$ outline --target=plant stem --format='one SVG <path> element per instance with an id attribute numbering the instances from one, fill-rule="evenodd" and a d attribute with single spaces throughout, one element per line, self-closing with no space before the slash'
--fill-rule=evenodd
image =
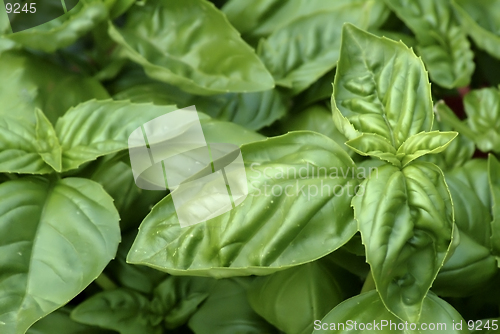
<path id="1" fill-rule="evenodd" d="M 93 281 L 101 288 L 104 290 L 112 290 L 118 288 L 118 287 L 106 274 L 102 273 L 95 279 L 97 280 Z"/>
<path id="2" fill-rule="evenodd" d="M 368 292 L 369 291 L 376 289 L 375 283 L 373 277 L 371 270 L 370 270 L 366 278 L 360 293 Z"/>

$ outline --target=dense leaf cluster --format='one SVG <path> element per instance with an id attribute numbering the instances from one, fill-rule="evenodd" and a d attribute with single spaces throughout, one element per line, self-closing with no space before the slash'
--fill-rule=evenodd
<path id="1" fill-rule="evenodd" d="M 500 161 L 500 79 L 500 0 L 221 0 L 82 0 L 64 15 L 38 26 L 12 33 L 12 27 L 29 27 L 29 15 L 7 15 L 4 4 L 10 0 L 0 0 L 0 334 L 152 333 L 285 333 L 289 334 L 358 332 L 337 324 L 390 321 L 396 324 L 442 323 L 447 333 L 496 332 L 500 321 L 499 257 L 500 253 Z M 232 210 L 202 223 L 181 229 L 169 191 L 145 191 L 135 185 L 127 149 L 129 133 L 144 123 L 174 110 L 195 104 L 207 142 L 240 145 L 249 184 L 249 196 Z M 48 18 L 60 0 L 38 1 L 38 18 Z M 400 333 L 420 332 L 404 326 Z"/>

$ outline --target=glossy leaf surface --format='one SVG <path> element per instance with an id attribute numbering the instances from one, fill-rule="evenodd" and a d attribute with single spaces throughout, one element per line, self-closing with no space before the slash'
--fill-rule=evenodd
<path id="1" fill-rule="evenodd" d="M 384 38 L 380 38 L 358 29 L 351 25 L 344 25 L 341 52 L 334 84 L 334 92 L 332 98 L 332 107 L 336 126 L 349 139 L 356 139 L 360 133 L 373 133 L 384 137 L 397 149 L 409 137 L 422 131 L 430 131 L 433 120 L 432 104 L 430 93 L 430 87 L 423 64 L 404 44 Z"/>
<path id="2" fill-rule="evenodd" d="M 0 325 L 4 334 L 22 334 L 37 320 L 65 304 L 80 292 L 98 276 L 107 264 L 115 255 L 120 239 L 118 222 L 119 218 L 111 199 L 96 182 L 78 178 L 70 178 L 49 182 L 45 179 L 32 177 L 5 182 L 0 185 L 0 229 L 4 232 L 1 244 L 3 255 L 0 261 L 2 280 L 0 287 L 0 294 L 3 301 L 0 310 Z"/>
<path id="3" fill-rule="evenodd" d="M 261 91 L 273 88 L 274 84 L 272 77 L 260 61 L 253 50 L 241 39 L 238 33 L 229 23 L 223 14 L 218 11 L 212 4 L 204 0 L 190 0 L 182 2 L 167 0 L 150 0 L 145 6 L 136 8 L 128 17 L 126 27 L 119 29 L 110 24 L 109 35 L 122 46 L 122 51 L 125 56 L 142 66 L 147 74 L 152 78 L 172 84 L 190 93 L 208 95 L 219 93 Z M 146 15 L 151 20 L 143 20 Z M 190 10 L 186 11 L 187 6 Z"/>
<path id="4" fill-rule="evenodd" d="M 315 260 L 333 251 L 349 240 L 355 232 L 356 228 L 349 205 L 358 181 L 352 160 L 337 144 L 322 135 L 303 131 L 244 145 L 241 149 L 246 169 L 249 194 L 243 202 L 232 210 L 208 221 L 184 228 L 180 227 L 173 203 L 170 195 L 157 204 L 141 225 L 139 234 L 131 249 L 127 259 L 129 263 L 147 265 L 160 270 L 175 274 L 223 277 L 256 274 L 266 274 Z"/>
<path id="5" fill-rule="evenodd" d="M 443 263 L 450 247 L 453 227 L 453 209 L 450 195 L 441 171 L 434 165 L 427 163 L 414 163 L 402 169 L 387 165 L 378 168 L 378 177 L 365 179 L 362 184 L 365 188 L 363 196 L 353 198 L 353 204 L 355 215 L 366 251 L 367 261 L 370 265 L 377 289 L 385 306 L 401 319 L 412 322 L 418 321 L 422 311 L 423 300 Z"/>
<path id="6" fill-rule="evenodd" d="M 419 44 L 417 49 L 428 69 L 431 79 L 441 86 L 447 88 L 462 87 L 468 85 L 475 67 L 473 60 L 473 55 L 466 34 L 454 16 L 450 1 L 389 0 L 385 1 L 415 34 Z"/>
<path id="7" fill-rule="evenodd" d="M 320 333 L 349 333 L 384 332 L 403 333 L 407 334 L 420 333 L 430 330 L 430 325 L 433 324 L 437 330 L 442 330 L 441 328 L 445 328 L 447 333 L 468 333 L 466 322 L 456 310 L 449 304 L 430 292 L 424 300 L 423 304 L 421 320 L 415 324 L 415 330 L 411 329 L 411 324 L 400 320 L 388 311 L 385 307 L 376 291 L 372 291 L 356 296 L 345 301 L 336 307 L 323 318 L 317 325 L 313 334 Z M 462 328 L 460 331 L 453 326 L 460 322 L 462 323 Z M 344 326 L 339 328 L 338 324 L 347 324 L 350 323 L 352 327 Z M 364 328 L 357 326 L 354 328 L 355 321 L 357 325 L 364 324 Z M 437 329 L 437 324 L 441 324 L 445 326 Z M 378 328 L 373 326 L 378 323 Z M 326 327 L 323 331 L 321 326 Z M 391 323 L 394 325 L 390 328 Z M 383 323 L 385 326 L 381 327 Z"/>
<path id="8" fill-rule="evenodd" d="M 289 334 L 310 333 L 313 329 L 313 323 L 308 319 L 321 319 L 335 306 L 343 300 L 345 294 L 334 269 L 325 262 L 319 260 L 311 263 L 281 271 L 268 276 L 259 277 L 254 280 L 248 292 L 249 301 L 255 311 L 282 331 Z"/>

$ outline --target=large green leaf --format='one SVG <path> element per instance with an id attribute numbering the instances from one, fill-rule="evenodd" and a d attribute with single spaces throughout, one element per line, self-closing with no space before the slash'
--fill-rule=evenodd
<path id="1" fill-rule="evenodd" d="M 430 87 L 425 69 L 420 59 L 415 56 L 412 51 L 400 42 L 395 42 L 389 39 L 377 37 L 348 24 L 344 26 L 340 56 L 334 83 L 334 92 L 332 96 L 332 104 L 334 120 L 338 129 L 349 139 L 355 139 L 361 133 L 374 133 L 386 138 L 397 149 L 409 137 L 423 131 L 430 131 L 433 123 L 433 114 Z"/>
<path id="2" fill-rule="evenodd" d="M 469 129 L 473 132 L 474 138 L 472 138 L 475 142 L 477 146 L 481 151 L 486 152 L 491 151 L 500 152 L 500 90 L 496 88 L 482 88 L 484 89 L 473 90 L 464 97 L 464 101 L 465 111 L 468 117 L 467 122 Z"/>
<path id="3" fill-rule="evenodd" d="M 472 38 L 477 46 L 500 60 L 500 4 L 498 1 L 484 0 L 452 0 L 452 4 L 456 11 L 460 20 L 466 31 Z"/>
<path id="4" fill-rule="evenodd" d="M 338 279 L 341 274 L 326 263 L 320 260 L 314 262 L 275 273 L 271 275 L 257 278 L 253 281 L 248 292 L 248 297 L 250 304 L 254 310 L 269 322 L 285 333 L 292 334 L 310 334 L 314 326 L 310 319 L 321 319 L 335 306 L 341 302 L 346 295 Z"/>
<path id="5" fill-rule="evenodd" d="M 253 42 L 262 37 L 266 37 L 275 31 L 292 22 L 306 16 L 324 11 L 330 11 L 343 6 L 354 3 L 350 0 L 338 0 L 334 1 L 326 0 L 291 0 L 287 1 L 273 0 L 259 0 L 250 2 L 243 0 L 231 0 L 226 3 L 222 9 L 227 16 L 229 20 L 243 35 L 247 39 Z M 377 28 L 383 23 L 389 14 L 388 8 L 384 5 L 383 1 L 361 0 L 354 0 L 359 4 L 365 3 L 373 6 L 371 10 L 369 19 L 370 27 Z"/>
<path id="6" fill-rule="evenodd" d="M 466 34 L 455 17 L 449 0 L 436 1 L 428 0 L 385 0 L 387 3 L 415 34 L 419 44 L 417 48 L 429 72 L 431 79 L 442 87 L 449 88 L 468 86 L 475 67 L 473 56 Z"/>
<path id="7" fill-rule="evenodd" d="M 249 278 L 234 278 L 218 280 L 210 293 L 210 295 L 198 311 L 190 319 L 188 324 L 195 334 L 232 334 L 236 333 L 255 334 L 273 334 L 279 332 L 253 311 L 247 300 L 247 290 L 252 280 Z"/>
<path id="8" fill-rule="evenodd" d="M 466 322 L 458 312 L 449 304 L 430 292 L 423 300 L 422 315 L 418 323 L 410 323 L 402 321 L 389 312 L 384 306 L 382 301 L 376 291 L 371 291 L 366 293 L 356 296 L 345 301 L 336 307 L 322 319 L 314 322 L 315 328 L 313 334 L 320 333 L 368 333 L 372 332 L 403 333 L 407 334 L 420 333 L 427 331 L 443 331 L 447 333 L 469 333 Z"/>
<path id="9" fill-rule="evenodd" d="M 120 239 L 118 216 L 111 199 L 98 184 L 89 180 L 78 178 L 69 178 L 50 182 L 41 178 L 30 177 L 6 182 L 0 185 L 0 227 L 3 236 L 1 240 L 2 256 L 0 260 L 0 298 L 2 302 L 0 309 L 0 325 L 4 334 L 22 334 L 36 321 L 68 302 L 96 278 L 115 255 Z"/>
<path id="10" fill-rule="evenodd" d="M 338 59 L 341 40 L 341 33 L 344 22 L 350 22 L 365 28 L 369 26 L 369 14 L 376 1 L 367 1 L 363 0 L 346 3 L 331 2 L 336 5 L 328 10 L 316 12 L 299 18 L 276 30 L 266 39 L 262 39 L 259 44 L 258 53 L 266 66 L 272 74 L 277 84 L 290 89 L 292 94 L 296 94 L 302 91 L 335 66 Z"/>
<path id="11" fill-rule="evenodd" d="M 500 256 L 500 162 L 493 155 L 489 155 L 488 169 L 490 189 L 492 198 L 492 210 L 493 220 L 491 224 L 491 241 L 492 251 L 497 257 Z"/>
<path id="12" fill-rule="evenodd" d="M 464 297 L 476 294 L 487 287 L 491 283 L 498 270 L 495 258 L 490 252 L 491 222 L 490 206 L 488 196 L 487 164 L 485 159 L 476 159 L 470 161 L 463 166 L 445 174 L 447 184 L 451 194 L 454 206 L 455 220 L 458 230 L 459 244 L 441 269 L 432 287 L 435 292 L 442 296 Z"/>
<path id="13" fill-rule="evenodd" d="M 423 300 L 443 263 L 450 247 L 453 227 L 453 210 L 451 198 L 441 170 L 433 164 L 418 162 L 409 165 L 402 169 L 389 165 L 379 167 L 377 178 L 367 178 L 361 185 L 364 189 L 364 194 L 353 198 L 354 212 L 366 251 L 367 261 L 370 265 L 377 289 L 384 304 L 389 310 L 400 318 L 412 322 L 418 321 L 422 311 Z"/>
<path id="14" fill-rule="evenodd" d="M 87 33 L 99 23 L 105 20 L 108 15 L 108 11 L 102 0 L 79 0 L 79 3 L 65 14 L 40 25 L 30 28 L 37 24 L 34 21 L 35 18 L 44 19 L 42 11 L 50 6 L 45 1 L 37 7 L 36 15 L 18 15 L 12 24 L 18 25 L 24 29 L 31 28 L 21 31 L 8 35 L 8 38 L 26 47 L 52 53 L 57 50 L 68 46 L 72 44 L 79 38 Z M 22 19 L 24 22 L 17 22 Z M 59 1 L 54 0 L 55 4 Z M 60 1 L 57 5 L 61 6 Z"/>
<path id="15" fill-rule="evenodd" d="M 137 8 L 128 15 L 126 26 L 119 29 L 110 24 L 109 34 L 122 48 L 123 55 L 143 66 L 148 76 L 174 85 L 190 93 L 205 95 L 229 92 L 239 92 L 262 91 L 273 88 L 274 84 L 273 79 L 251 48 L 240 38 L 239 34 L 229 23 L 223 14 L 210 3 L 204 0 L 189 0 L 181 2 L 173 0 L 149 0 L 145 6 Z M 144 17 L 151 18 L 144 21 Z"/>
<path id="16" fill-rule="evenodd" d="M 109 97 L 105 89 L 96 80 L 69 72 L 36 56 L 23 52 L 11 51 L 0 54 L 0 80 L 2 89 L 0 91 L 0 115 L 15 115 L 34 119 L 33 111 L 36 107 L 40 108 L 51 122 L 55 123 L 58 117 L 63 115 L 70 107 L 91 99 L 105 99 Z"/>
<path id="17" fill-rule="evenodd" d="M 349 204 L 358 180 L 352 160 L 337 144 L 323 135 L 303 131 L 244 145 L 241 149 L 246 169 L 248 192 L 246 199 L 232 210 L 205 222 L 183 228 L 179 224 L 171 194 L 159 202 L 141 224 L 138 236 L 131 249 L 127 259 L 129 263 L 147 265 L 173 274 L 213 276 L 219 277 L 269 273 L 315 260 L 335 250 L 349 240 L 356 230 Z"/>
<path id="18" fill-rule="evenodd" d="M 93 160 L 100 156 L 127 149 L 129 135 L 138 127 L 148 121 L 178 109 L 174 106 L 158 106 L 151 104 L 135 104 L 125 101 L 100 101 L 92 100 L 71 109 L 62 117 L 58 120 L 55 127 L 57 135 L 61 144 L 63 157 L 62 164 L 62 170 L 64 171 L 76 168 L 85 162 Z M 250 131 L 246 130 L 235 124 L 214 120 L 207 116 L 200 113 L 199 117 L 207 142 L 222 142 L 240 144 L 262 139 L 262 136 Z"/>

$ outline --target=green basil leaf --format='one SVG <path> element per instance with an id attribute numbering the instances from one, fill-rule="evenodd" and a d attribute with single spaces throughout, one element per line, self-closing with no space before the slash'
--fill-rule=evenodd
<path id="1" fill-rule="evenodd" d="M 412 161 L 424 155 L 431 154 L 436 154 L 444 151 L 457 136 L 458 132 L 446 132 L 432 131 L 430 132 L 423 132 L 412 136 L 405 141 L 399 148 L 397 154 L 403 157 L 401 161 L 404 167 Z"/>
<path id="2" fill-rule="evenodd" d="M 283 332 L 291 334 L 310 334 L 314 326 L 310 319 L 321 319 L 335 306 L 343 300 L 345 295 L 337 277 L 339 275 L 322 261 L 314 261 L 314 262 L 275 273 L 271 275 L 257 278 L 253 281 L 248 292 L 248 297 L 250 304 L 256 312 Z"/>
<path id="3" fill-rule="evenodd" d="M 112 334 L 111 332 L 97 327 L 93 327 L 76 322 L 71 319 L 69 315 L 69 311 L 63 308 L 52 313 L 38 321 L 34 325 L 28 329 L 27 334 L 55 334 L 53 333 L 62 334 Z"/>
<path id="4" fill-rule="evenodd" d="M 426 330 L 431 330 L 433 326 L 437 331 L 443 330 L 449 333 L 468 333 L 467 324 L 460 314 L 449 304 L 432 293 L 427 294 L 423 302 L 422 313 L 419 323 L 410 323 L 402 321 L 396 317 L 384 307 L 384 305 L 377 292 L 374 290 L 349 299 L 338 305 L 321 320 L 315 321 L 314 326 L 315 330 L 312 334 L 321 333 L 362 333 L 380 331 L 384 332 L 405 333 L 420 333 Z M 356 328 L 354 327 L 357 322 Z"/>
<path id="5" fill-rule="evenodd" d="M 63 170 L 65 171 L 76 168 L 85 162 L 93 160 L 100 156 L 127 149 L 128 137 L 132 131 L 146 122 L 177 109 L 175 106 L 157 106 L 146 104 L 132 104 L 128 102 L 114 101 L 100 101 L 92 100 L 69 110 L 64 116 L 58 119 L 55 129 L 63 150 Z"/>
<path id="6" fill-rule="evenodd" d="M 115 255 L 120 240 L 119 217 L 110 198 L 98 184 L 89 180 L 78 178 L 71 178 L 50 182 L 41 178 L 30 177 L 6 182 L 0 185 L 0 228 L 4 231 L 1 243 L 3 250 L 0 266 L 3 278 L 0 294 L 3 301 L 0 310 L 0 325 L 4 334 L 22 334 L 36 321 L 68 302 L 96 278 Z"/>
<path id="7" fill-rule="evenodd" d="M 354 188 L 358 182 L 352 160 L 337 144 L 323 135 L 303 131 L 240 146 L 246 169 L 248 188 L 248 195 L 243 202 L 230 211 L 208 221 L 182 228 L 179 223 L 171 195 L 159 202 L 141 224 L 138 236 L 127 257 L 128 263 L 145 265 L 174 274 L 222 277 L 256 274 L 267 274 L 315 260 L 339 248 L 353 236 L 356 230 L 349 204 L 355 192 Z M 189 251 L 179 251 L 180 247 Z"/>
<path id="8" fill-rule="evenodd" d="M 423 64 L 405 45 L 385 38 L 380 38 L 347 24 L 343 30 L 342 45 L 334 85 L 334 92 L 332 96 L 332 106 L 335 124 L 340 131 L 349 139 L 355 139 L 362 133 L 375 133 L 389 140 L 394 148 L 398 149 L 401 144 L 412 135 L 425 131 L 430 131 L 433 123 L 433 113 L 430 86 Z"/>
<path id="9" fill-rule="evenodd" d="M 500 254 L 500 162 L 494 156 L 490 154 L 488 161 L 488 172 L 490 188 L 492 199 L 492 211 L 493 219 L 491 223 L 491 240 L 492 252 L 498 257 Z"/>
<path id="10" fill-rule="evenodd" d="M 142 333 L 159 334 L 163 333 L 161 326 L 162 315 L 155 312 L 151 308 L 150 302 L 146 297 L 139 293 L 132 290 L 119 289 L 101 292 L 89 298 L 75 308 L 71 314 L 71 318 L 76 321 L 84 324 L 93 325 L 117 331 L 121 334 L 133 334 Z"/>
<path id="11" fill-rule="evenodd" d="M 337 8 L 356 3 L 361 5 L 365 4 L 371 7 L 369 22 L 370 27 L 378 28 L 385 21 L 390 12 L 382 1 L 360 0 L 339 0 L 335 1 L 323 0 L 294 0 L 288 1 L 262 0 L 252 1 L 250 5 L 246 0 L 230 0 L 224 6 L 222 10 L 227 16 L 229 20 L 243 35 L 247 39 L 253 42 L 262 37 L 267 37 L 275 31 L 292 22 L 293 21 L 312 14 L 327 11 L 332 11 Z"/>
<path id="12" fill-rule="evenodd" d="M 36 122 L 36 139 L 37 151 L 40 155 L 43 160 L 55 170 L 60 172 L 62 167 L 62 150 L 58 139 L 55 130 L 50 122 L 39 108 L 35 110 Z"/>
<path id="13" fill-rule="evenodd" d="M 104 189 L 113 199 L 121 218 L 120 225 L 122 232 L 132 230 L 136 230 L 141 221 L 149 212 L 153 205 L 166 196 L 167 192 L 161 191 L 144 190 L 136 186 L 133 175 L 128 152 L 124 151 L 115 155 L 107 156 L 99 162 L 95 169 L 88 177 L 102 185 Z M 127 253 L 132 243 L 131 242 L 126 249 Z M 125 256 L 122 261 L 125 262 Z"/>
<path id="14" fill-rule="evenodd" d="M 475 159 L 468 162 L 463 166 L 445 174 L 447 184 L 451 194 L 454 206 L 455 221 L 457 228 L 459 243 L 451 256 L 441 269 L 432 287 L 433 291 L 443 296 L 462 297 L 476 295 L 494 282 L 494 278 L 498 271 L 495 257 L 490 253 L 491 221 L 489 194 L 487 175 L 487 162 L 483 159 Z"/>
<path id="15" fill-rule="evenodd" d="M 229 23 L 223 14 L 205 0 L 190 0 L 182 2 L 170 0 L 150 0 L 145 6 L 139 7 L 128 14 L 126 27 L 119 29 L 110 24 L 108 33 L 122 48 L 123 55 L 142 66 L 147 74 L 152 78 L 172 84 L 188 92 L 201 95 L 209 95 L 217 93 L 263 91 L 274 87 L 273 79 L 251 48 L 240 38 L 239 34 Z M 151 17 L 146 21 L 143 17 Z M 186 5 L 190 10 L 186 11 Z"/>
<path id="16" fill-rule="evenodd" d="M 397 158 L 396 154 L 396 150 L 389 141 L 389 140 L 382 136 L 376 134 L 370 133 L 363 133 L 362 135 L 345 143 L 349 147 L 359 154 L 366 156 L 374 156 L 382 160 L 389 162 L 397 167 L 401 167 L 401 161 Z"/>
<path id="17" fill-rule="evenodd" d="M 491 255 L 489 248 L 480 244 L 459 229 L 458 232 L 459 243 L 450 258 L 445 262 L 432 286 L 432 290 L 442 296 L 449 297 L 462 297 L 471 296 L 485 289 L 493 280 L 498 271 L 497 263 L 495 257 Z"/>
<path id="18" fill-rule="evenodd" d="M 105 89 L 94 79 L 68 72 L 55 65 L 35 56 L 23 52 L 11 51 L 0 54 L 0 77 L 2 89 L 0 91 L 0 114 L 5 115 L 9 114 L 34 119 L 34 111 L 36 107 L 40 108 L 51 122 L 53 123 L 71 107 L 90 99 L 105 99 L 109 97 Z"/>
<path id="19" fill-rule="evenodd" d="M 400 169 L 390 165 L 379 167 L 377 178 L 368 178 L 360 185 L 365 188 L 363 196 L 354 196 L 352 204 L 366 250 L 367 261 L 370 265 L 377 289 L 385 306 L 399 318 L 412 322 L 418 321 L 422 311 L 423 300 L 443 263 L 451 245 L 453 226 L 453 208 L 451 198 L 441 170 L 433 164 L 417 162 Z"/>
<path id="20" fill-rule="evenodd" d="M 460 132 L 456 138 L 451 142 L 443 152 L 430 155 L 425 155 L 419 158 L 422 161 L 426 161 L 431 162 L 439 166 L 444 171 L 451 170 L 462 166 L 471 159 L 475 151 L 475 145 L 473 141 Z M 439 101 L 435 106 L 436 112 L 436 117 L 432 130 L 446 132 L 456 129 L 453 125 L 454 122 L 450 122 L 446 119 L 441 117 L 443 109 L 447 109 L 446 114 L 451 115 L 459 124 L 463 124 L 444 103 L 443 101 Z"/>
<path id="21" fill-rule="evenodd" d="M 152 304 L 154 309 L 159 313 L 164 315 L 163 319 L 164 327 L 168 329 L 174 329 L 186 323 L 189 319 L 197 310 L 199 305 L 209 296 L 209 291 L 216 285 L 216 280 L 207 278 L 197 277 L 188 277 L 170 276 L 155 288 Z"/>
<path id="22" fill-rule="evenodd" d="M 338 59 L 341 40 L 341 33 L 344 22 L 351 22 L 364 27 L 368 26 L 369 14 L 374 1 L 365 1 L 361 2 L 353 2 L 336 7 L 331 10 L 312 13 L 311 15 L 303 16 L 276 30 L 266 39 L 259 42 L 258 54 L 275 79 L 276 84 L 291 89 L 291 94 L 295 95 L 301 92 L 334 67 Z"/>
<path id="23" fill-rule="evenodd" d="M 148 78 L 143 78 L 142 75 L 132 74 L 139 83 L 126 88 L 114 95 L 114 99 L 119 100 L 129 100 L 135 103 L 153 103 L 159 105 L 176 105 L 180 108 L 195 105 L 198 111 L 204 112 L 214 118 L 225 121 L 233 122 L 252 130 L 257 130 L 263 127 L 270 125 L 275 121 L 285 115 L 290 104 L 287 97 L 278 90 L 269 90 L 261 92 L 245 93 L 232 93 L 220 94 L 209 96 L 197 96 L 186 93 L 174 86 L 164 83 L 156 82 Z"/>
<path id="24" fill-rule="evenodd" d="M 7 173 L 18 173 L 43 174 L 52 172 L 54 170 L 41 158 L 44 153 L 46 157 L 52 155 L 45 150 L 51 149 L 47 143 L 47 147 L 42 147 L 37 142 L 36 119 L 30 119 L 28 120 L 10 115 L 2 115 L 0 122 L 0 171 Z"/>
<path id="25" fill-rule="evenodd" d="M 122 241 L 119 246 L 116 257 L 113 261 L 110 262 L 105 271 L 107 275 L 112 281 L 116 282 L 121 286 L 128 289 L 132 289 L 138 292 L 149 295 L 153 293 L 154 288 L 166 278 L 167 274 L 144 266 L 138 266 L 127 264 L 126 259 L 127 254 L 137 234 L 137 231 L 131 231 L 122 235 Z"/>
<path id="26" fill-rule="evenodd" d="M 465 111 L 468 117 L 467 124 L 474 137 L 472 138 L 475 142 L 477 146 L 481 151 L 486 152 L 491 151 L 500 152 L 500 91 L 496 88 L 484 88 L 469 92 L 464 98 Z"/>
<path id="27" fill-rule="evenodd" d="M 465 33 L 455 17 L 449 0 L 437 1 L 399 0 L 386 0 L 386 2 L 415 34 L 419 44 L 417 49 L 428 69 L 431 79 L 442 87 L 449 88 L 468 86 L 475 67 L 473 60 L 473 53 L 470 48 L 470 44 Z"/>
<path id="28" fill-rule="evenodd" d="M 487 52 L 494 57 L 500 59 L 500 26 L 498 23 L 500 18 L 498 14 L 500 11 L 499 3 L 497 1 L 481 0 L 474 1 L 466 0 L 452 0 L 452 4 L 465 30 L 471 37 L 476 45 Z"/>
<path id="29" fill-rule="evenodd" d="M 86 0 L 80 0 L 76 6 L 65 14 L 36 27 L 21 31 L 8 35 L 8 38 L 26 47 L 50 53 L 73 44 L 76 40 L 87 33 L 99 23 L 106 19 L 108 13 L 107 9 L 102 1 Z M 25 27 L 34 27 L 33 15 L 19 15 L 18 17 L 27 22 L 18 22 L 14 20 L 13 24 Z M 37 10 L 37 15 L 40 16 L 39 10 L 43 10 L 44 6 L 40 6 Z"/>
<path id="30" fill-rule="evenodd" d="M 253 279 L 247 278 L 233 278 L 231 279 L 223 279 L 216 282 L 207 299 L 197 312 L 190 318 L 188 325 L 195 334 L 214 334 L 212 333 L 225 334 L 243 333 L 250 334 L 273 334 L 279 332 L 253 311 L 247 300 L 247 289 Z"/>
<path id="31" fill-rule="evenodd" d="M 345 144 L 347 140 L 344 135 L 339 132 L 336 128 L 332 118 L 331 111 L 327 108 L 321 105 L 313 105 L 296 114 L 292 114 L 285 120 L 281 126 L 282 132 L 285 133 L 291 131 L 305 130 L 314 131 L 323 134 L 336 142 L 341 147 L 352 156 L 351 157 L 355 156 L 354 152 L 348 148 Z"/>

